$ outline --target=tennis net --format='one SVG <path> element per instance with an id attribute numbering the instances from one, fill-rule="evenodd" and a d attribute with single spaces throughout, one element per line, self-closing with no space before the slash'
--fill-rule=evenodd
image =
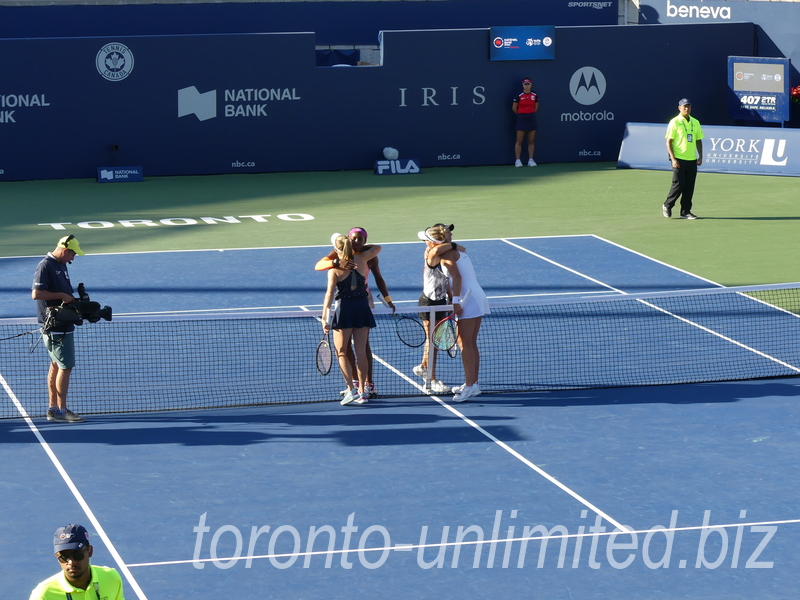
<path id="1" fill-rule="evenodd" d="M 517 304 L 496 301 L 482 323 L 479 340 L 481 355 L 480 384 L 485 393 L 652 385 L 748 379 L 799 375 L 800 367 L 800 283 L 791 284 L 625 295 L 562 298 Z M 316 371 L 315 348 L 322 335 L 319 311 L 304 312 L 120 317 L 76 328 L 75 341 L 78 356 L 69 391 L 69 406 L 77 413 L 110 413 L 329 401 L 338 400 L 344 383 L 335 363 L 329 377 L 323 377 Z M 44 416 L 47 405 L 46 375 L 49 361 L 34 320 L 0 320 L 0 374 L 6 397 L 0 412 L 0 419 L 21 416 L 17 403 L 31 416 Z M 409 348 L 398 340 L 390 311 L 382 308 L 375 311 L 378 327 L 371 332 L 370 341 L 374 357 L 373 378 L 380 398 L 409 397 L 423 394 L 423 382 L 411 372 L 420 362 L 423 348 Z M 437 361 L 437 378 L 453 386 L 464 382 L 461 361 L 440 352 Z M 419 308 L 398 309 L 398 314 L 415 316 Z"/>

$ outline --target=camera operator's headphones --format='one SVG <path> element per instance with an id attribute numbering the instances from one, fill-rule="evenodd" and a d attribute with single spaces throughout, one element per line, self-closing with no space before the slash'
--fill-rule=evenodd
<path id="1" fill-rule="evenodd" d="M 60 247 L 62 247 L 72 251 L 81 256 L 86 254 L 81 250 L 80 245 L 78 241 L 74 235 L 69 235 L 64 237 L 59 240 L 58 245 Z"/>

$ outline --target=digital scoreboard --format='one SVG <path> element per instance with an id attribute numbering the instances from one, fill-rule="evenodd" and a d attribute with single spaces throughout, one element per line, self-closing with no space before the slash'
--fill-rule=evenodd
<path id="1" fill-rule="evenodd" d="M 495 61 L 524 60 L 551 60 L 555 58 L 555 26 L 507 26 L 505 27 L 491 27 L 489 39 L 490 45 L 490 60 Z"/>
<path id="2" fill-rule="evenodd" d="M 789 58 L 773 58 L 728 56 L 729 112 L 731 118 L 738 120 L 751 120 L 782 123 L 789 120 Z"/>

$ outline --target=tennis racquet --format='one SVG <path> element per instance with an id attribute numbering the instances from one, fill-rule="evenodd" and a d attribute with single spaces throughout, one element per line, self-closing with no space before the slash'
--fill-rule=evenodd
<path id="1" fill-rule="evenodd" d="M 316 365 L 317 369 L 321 375 L 328 375 L 331 369 L 333 360 L 333 354 L 330 342 L 330 333 L 324 335 L 322 340 L 318 344 L 316 350 Z"/>
<path id="2" fill-rule="evenodd" d="M 457 344 L 454 344 L 451 348 L 447 350 L 447 354 L 452 358 L 456 358 L 458 355 L 458 350 L 459 348 Z"/>
<path id="3" fill-rule="evenodd" d="M 395 313 L 393 316 L 395 326 L 395 330 L 398 337 L 405 345 L 416 349 L 425 343 L 426 337 L 425 331 L 421 322 L 413 317 L 407 316 L 399 316 Z M 388 307 L 388 305 L 382 295 L 378 294 L 378 297 L 383 304 Z"/>
<path id="4" fill-rule="evenodd" d="M 333 352 L 330 343 L 330 330 L 323 334 L 323 338 L 318 344 L 316 350 L 316 366 L 320 374 L 324 375 L 328 375 L 331 369 L 333 360 Z M 326 321 L 327 325 L 331 325 L 333 318 L 334 308 L 333 304 L 329 308 Z"/>
<path id="5" fill-rule="evenodd" d="M 434 328 L 433 337 L 433 343 L 437 349 L 449 352 L 456 344 L 457 337 L 456 328 L 456 321 L 455 314 L 451 314 L 438 322 Z"/>
<path id="6" fill-rule="evenodd" d="M 457 336 L 456 322 L 457 318 L 454 313 L 439 321 L 434 329 L 433 336 L 433 344 L 440 350 L 447 351 L 452 358 L 455 352 L 454 347 L 456 346 Z M 465 303 L 472 291 L 468 289 L 461 299 L 461 306 Z"/>

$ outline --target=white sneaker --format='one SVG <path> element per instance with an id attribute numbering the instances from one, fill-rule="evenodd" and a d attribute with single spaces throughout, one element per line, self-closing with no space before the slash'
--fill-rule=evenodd
<path id="1" fill-rule="evenodd" d="M 425 381 L 427 381 L 428 377 L 427 369 L 421 365 L 413 367 L 412 371 L 415 375 L 419 377 Z"/>
<path id="2" fill-rule="evenodd" d="M 466 386 L 466 384 L 461 384 L 460 386 L 456 386 L 452 388 L 451 392 L 454 394 L 458 394 L 462 393 Z"/>
<path id="3" fill-rule="evenodd" d="M 470 398 L 480 395 L 481 391 L 479 386 L 477 383 L 471 386 L 465 386 L 464 389 L 453 397 L 453 402 L 463 402 Z"/>
<path id="4" fill-rule="evenodd" d="M 353 402 L 361 399 L 361 395 L 357 389 L 347 390 L 343 398 L 340 403 L 342 405 L 347 405 Z"/>
<path id="5" fill-rule="evenodd" d="M 450 387 L 445 385 L 444 383 L 439 380 L 435 379 L 431 381 L 431 392 L 439 394 L 450 394 L 452 391 Z"/>
<path id="6" fill-rule="evenodd" d="M 520 159 L 517 159 L 514 166 L 517 167 L 522 167 L 523 165 Z"/>
<path id="7" fill-rule="evenodd" d="M 530 167 L 536 167 L 537 165 L 535 161 L 531 158 L 528 161 L 527 166 Z"/>

